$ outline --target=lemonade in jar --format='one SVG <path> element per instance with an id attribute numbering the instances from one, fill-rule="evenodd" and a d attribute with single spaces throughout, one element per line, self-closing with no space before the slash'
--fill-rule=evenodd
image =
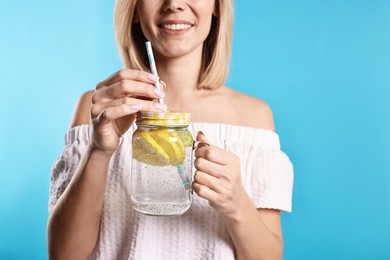
<path id="1" fill-rule="evenodd" d="M 133 208 L 142 214 L 162 216 L 180 215 L 188 210 L 192 201 L 192 192 L 190 187 L 192 179 L 192 153 L 193 139 L 191 134 L 187 128 L 190 123 L 190 114 L 183 112 L 140 112 L 137 116 L 137 129 L 134 133 L 132 139 L 131 199 Z"/>

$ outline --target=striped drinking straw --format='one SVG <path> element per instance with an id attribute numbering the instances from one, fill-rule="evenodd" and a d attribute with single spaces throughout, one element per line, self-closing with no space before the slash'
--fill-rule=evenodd
<path id="1" fill-rule="evenodd" d="M 156 66 L 153 54 L 152 47 L 150 41 L 146 41 L 148 42 L 145 42 L 147 52 L 150 65 L 152 74 L 158 77 L 157 69 Z M 155 83 L 155 87 L 160 90 L 161 90 L 160 83 L 158 79 Z M 163 98 L 160 98 L 159 101 L 160 104 L 164 104 Z"/>
<path id="2" fill-rule="evenodd" d="M 150 41 L 146 41 L 145 43 L 149 61 L 152 74 L 156 76 L 158 76 L 157 70 L 153 54 L 152 47 Z M 184 188 L 187 190 L 191 189 L 190 188 L 190 180 L 186 174 L 186 168 L 184 164 L 181 164 L 177 166 L 177 168 L 178 172 L 183 184 Z M 161 90 L 160 83 L 158 79 L 155 83 L 155 87 L 160 90 Z M 160 98 L 159 101 L 160 104 L 164 104 L 163 98 Z"/>

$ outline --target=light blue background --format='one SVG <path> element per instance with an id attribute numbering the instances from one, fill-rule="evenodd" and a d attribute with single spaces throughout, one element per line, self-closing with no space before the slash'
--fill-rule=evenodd
<path id="1" fill-rule="evenodd" d="M 283 214 L 285 246 L 285 259 L 390 259 L 390 15 L 390 2 L 385 0 L 288 0 L 261 1 L 237 0 L 232 71 L 227 85 L 265 100 L 273 108 L 277 130 L 281 137 L 282 147 L 289 155 L 295 166 L 295 182 L 292 214 Z M 96 83 L 121 67 L 112 33 L 112 1 L 75 0 L 65 1 L 43 0 L 39 1 L 3 0 L 0 4 L 0 123 L 0 259 L 47 259 L 46 240 L 47 203 L 51 165 L 63 148 L 63 140 L 75 102 L 83 91 L 93 88 Z"/>

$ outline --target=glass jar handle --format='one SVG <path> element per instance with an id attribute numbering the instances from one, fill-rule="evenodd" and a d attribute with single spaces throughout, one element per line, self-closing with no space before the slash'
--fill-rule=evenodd
<path id="1" fill-rule="evenodd" d="M 197 150 L 195 149 L 206 146 L 211 146 L 211 145 L 205 142 L 199 141 L 194 141 L 192 147 L 193 150 Z"/>
<path id="2" fill-rule="evenodd" d="M 188 190 L 190 189 L 190 180 L 188 176 L 186 174 L 186 169 L 184 164 L 181 164 L 177 166 L 177 169 L 181 180 L 185 189 Z M 205 142 L 197 141 L 193 141 L 192 150 L 205 146 L 211 146 L 211 145 Z"/>

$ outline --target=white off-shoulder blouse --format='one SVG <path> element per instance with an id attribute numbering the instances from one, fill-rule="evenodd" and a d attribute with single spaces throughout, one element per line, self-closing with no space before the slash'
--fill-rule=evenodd
<path id="1" fill-rule="evenodd" d="M 219 215 L 205 200 L 199 197 L 194 193 L 192 206 L 183 216 L 167 217 L 158 217 L 148 216 L 138 213 L 132 209 L 130 197 L 131 155 L 131 138 L 135 129 L 133 126 L 122 138 L 118 149 L 113 156 L 110 162 L 99 236 L 96 247 L 90 259 L 118 260 L 125 259 L 139 259 L 143 260 L 166 259 L 179 259 L 183 260 L 192 259 L 234 259 L 234 248 L 227 229 Z M 192 123 L 188 128 L 194 136 L 200 129 L 213 144 L 237 155 L 241 161 L 241 174 L 244 187 L 257 208 L 269 208 L 289 212 L 292 206 L 293 167 L 288 157 L 281 151 L 278 135 L 272 131 L 241 126 L 215 123 Z M 70 129 L 66 135 L 65 142 L 65 148 L 60 156 L 55 162 L 52 169 L 50 190 L 49 213 L 69 183 L 83 154 L 87 152 L 90 133 L 90 125 L 82 125 Z"/>

